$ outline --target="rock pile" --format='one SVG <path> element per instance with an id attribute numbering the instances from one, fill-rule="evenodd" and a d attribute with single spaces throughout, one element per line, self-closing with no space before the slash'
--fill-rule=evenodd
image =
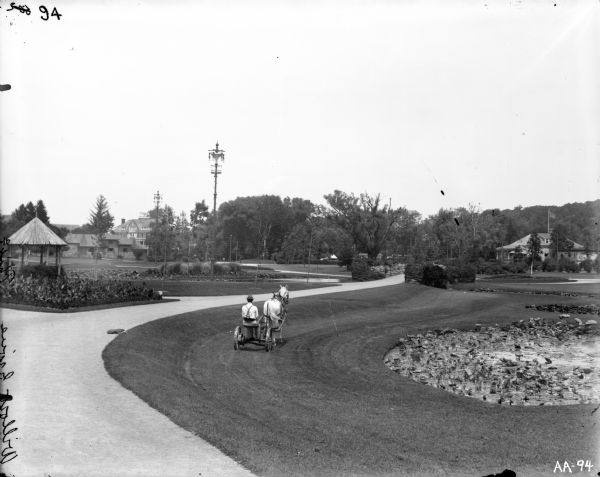
<path id="1" fill-rule="evenodd" d="M 473 331 L 461 331 L 450 329 L 429 331 L 423 335 L 409 335 L 385 355 L 385 363 L 393 370 L 416 381 L 454 393 L 504 405 L 555 405 L 589 403 L 600 403 L 600 332 L 594 319 L 585 324 L 580 320 L 564 320 L 552 323 L 540 318 L 531 318 L 503 326 L 484 327 L 477 325 Z"/>
<path id="2" fill-rule="evenodd" d="M 528 290 L 502 289 L 497 289 L 486 287 L 479 287 L 477 288 L 469 288 L 469 291 L 475 292 L 498 293 L 514 293 L 519 294 L 542 295 L 549 295 L 570 297 L 589 296 L 594 296 L 587 294 L 580 294 L 571 292 L 567 292 L 546 290 Z"/>
<path id="3" fill-rule="evenodd" d="M 589 314 L 600 314 L 600 307 L 596 305 L 576 305 L 554 304 L 548 304 L 544 305 L 526 305 L 526 308 L 530 308 L 535 309 L 538 311 L 544 311 L 566 313 Z"/>

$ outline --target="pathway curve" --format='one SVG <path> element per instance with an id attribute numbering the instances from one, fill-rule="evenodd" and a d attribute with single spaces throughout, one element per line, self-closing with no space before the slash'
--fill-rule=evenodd
<path id="1" fill-rule="evenodd" d="M 14 371 L 14 375 L 2 384 L 15 399 L 9 402 L 8 413 L 10 420 L 15 420 L 18 430 L 12 434 L 12 444 L 18 452 L 17 458 L 2 467 L 4 473 L 17 476 L 204 476 L 247 476 L 252 474 L 220 451 L 203 440 L 177 426 L 159 412 L 151 408 L 108 376 L 101 357 L 102 350 L 115 337 L 105 332 L 112 328 L 130 328 L 156 319 L 196 310 L 244 303 L 244 295 L 219 297 L 183 297 L 180 301 L 85 312 L 57 314 L 1 309 L 7 355 L 5 372 Z M 374 282 L 348 283 L 333 287 L 292 292 L 291 298 L 348 291 L 403 283 L 403 274 Z M 257 301 L 265 300 L 270 294 L 256 295 Z"/>

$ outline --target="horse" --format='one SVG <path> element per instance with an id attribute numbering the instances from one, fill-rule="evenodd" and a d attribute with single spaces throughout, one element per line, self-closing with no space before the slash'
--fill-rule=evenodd
<path id="1" fill-rule="evenodd" d="M 281 327 L 286 318 L 287 310 L 287 305 L 289 301 L 289 292 L 286 285 L 281 285 L 278 291 L 274 293 L 272 298 L 266 300 L 263 306 L 263 316 L 271 320 L 271 329 L 272 331 L 281 333 Z"/>

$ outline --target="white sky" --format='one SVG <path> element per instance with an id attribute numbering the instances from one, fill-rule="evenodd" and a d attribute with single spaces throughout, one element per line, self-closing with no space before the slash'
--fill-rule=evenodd
<path id="1" fill-rule="evenodd" d="M 39 0 L 23 0 L 32 10 L 30 17 L 10 9 L 10 1 L 0 0 L 0 83 L 13 85 L 10 91 L 0 93 L 0 135 L 1 211 L 7 215 L 23 202 L 44 200 L 53 223 L 84 224 L 99 193 L 105 195 L 117 222 L 152 208 L 156 189 L 178 214 L 204 198 L 212 208 L 213 181 L 206 153 L 218 141 L 227 154 L 220 179 L 218 203 L 240 196 L 267 194 L 305 198 L 321 204 L 331 191 L 381 193 L 385 200 L 429 215 L 441 208 L 479 204 L 485 209 L 594 200 L 600 196 L 600 1 L 594 0 L 517 1 L 499 0 L 427 2 L 396 1 L 202 2 L 133 1 L 46 2 L 64 16 L 45 22 L 40 19 Z"/>

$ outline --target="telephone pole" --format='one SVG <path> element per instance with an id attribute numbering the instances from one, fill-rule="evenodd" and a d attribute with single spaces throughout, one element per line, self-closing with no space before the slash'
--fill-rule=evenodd
<path id="1" fill-rule="evenodd" d="M 154 195 L 155 206 L 156 210 L 155 224 L 154 231 L 156 235 L 158 229 L 159 223 L 159 207 L 161 198 L 162 198 L 158 190 L 157 191 Z M 154 240 L 155 244 L 153 247 L 157 250 L 152 250 L 153 254 L 153 258 L 155 262 L 157 259 L 158 246 L 156 244 L 156 240 Z"/>
<path id="2" fill-rule="evenodd" d="M 217 141 L 215 149 L 209 150 L 209 155 L 208 157 L 211 164 L 211 172 L 214 176 L 214 194 L 213 209 L 213 213 L 216 217 L 217 188 L 217 180 L 219 175 L 221 174 L 222 164 L 224 161 L 224 150 L 219 149 L 219 145 Z"/>

